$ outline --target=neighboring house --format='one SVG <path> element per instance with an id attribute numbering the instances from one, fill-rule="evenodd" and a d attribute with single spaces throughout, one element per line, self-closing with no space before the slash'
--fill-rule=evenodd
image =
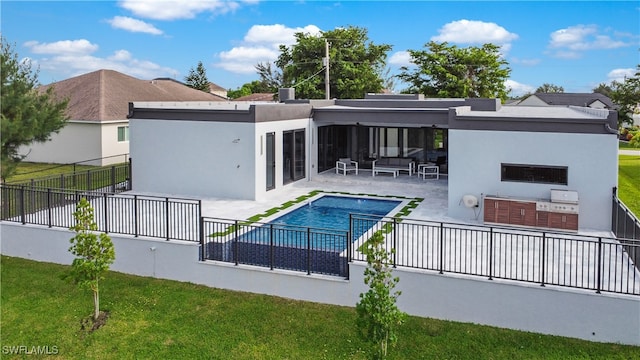
<path id="1" fill-rule="evenodd" d="M 579 201 L 579 218 L 575 215 L 575 226 L 586 229 L 610 230 L 612 189 L 617 186 L 617 112 L 573 106 L 544 107 L 536 106 L 503 106 L 496 99 L 428 99 L 399 95 L 368 95 L 364 100 L 295 100 L 272 104 L 231 104 L 226 108 L 205 103 L 133 103 L 131 117 L 131 156 L 136 159 L 133 174 L 134 191 L 200 197 L 262 200 L 269 191 L 286 191 L 287 185 L 295 181 L 312 178 L 322 171 L 333 171 L 337 159 L 347 157 L 359 162 L 361 168 L 371 167 L 371 160 L 382 157 L 410 157 L 417 163 L 438 160 L 441 172 L 448 173 L 448 211 L 450 216 L 462 220 L 481 220 L 485 197 L 525 200 L 549 206 L 554 189 L 578 196 L 567 201 Z M 462 199 L 478 199 L 477 207 L 470 208 Z M 571 209 L 578 210 L 578 205 L 570 204 Z"/>
<path id="2" fill-rule="evenodd" d="M 617 108 L 610 98 L 600 93 L 536 93 L 514 104 L 520 106 L 574 106 L 587 107 L 601 109 L 610 109 L 614 110 Z"/>
<path id="3" fill-rule="evenodd" d="M 129 110 L 129 103 L 133 101 L 200 101 L 219 102 L 224 100 L 212 94 L 192 89 L 177 81 L 166 78 L 150 80 L 142 80 L 111 70 L 99 70 L 44 86 L 42 88 L 54 87 L 57 99 L 69 98 L 69 102 L 66 114 L 69 119 L 65 127 L 58 133 L 51 136 L 51 140 L 44 143 L 34 143 L 20 148 L 20 153 L 27 155 L 25 161 L 52 163 L 70 163 L 94 160 L 83 164 L 104 165 L 126 161 L 124 154 L 129 154 L 129 121 L 127 117 Z"/>
<path id="4" fill-rule="evenodd" d="M 216 84 L 210 82 L 209 85 L 209 91 L 210 93 L 219 97 L 225 100 L 229 99 L 228 98 L 227 94 L 227 90 L 220 86 Z"/>
<path id="5" fill-rule="evenodd" d="M 248 95 L 244 96 L 234 99 L 231 100 L 234 101 L 238 101 L 259 102 L 276 102 L 277 100 L 277 94 L 273 93 L 255 93 Z"/>

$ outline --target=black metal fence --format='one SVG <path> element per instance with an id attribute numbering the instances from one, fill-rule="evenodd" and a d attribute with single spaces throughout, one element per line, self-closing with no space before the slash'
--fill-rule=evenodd
<path id="1" fill-rule="evenodd" d="M 615 238 L 583 236 L 569 233 L 542 232 L 522 229 L 468 225 L 394 218 L 374 219 L 365 215 L 351 215 L 352 233 L 357 233 L 359 229 L 370 229 L 358 239 L 353 239 L 353 249 L 357 249 L 378 231 L 386 238 L 385 246 L 388 251 L 394 250 L 392 257 L 393 265 L 398 266 L 485 277 L 489 279 L 505 279 L 547 285 L 551 285 L 627 294 L 640 295 L 640 274 L 634 265 L 634 259 L 629 255 L 639 251 L 640 243 L 627 242 L 624 246 Z M 362 253 L 355 251 L 350 256 L 356 260 L 366 260 Z"/>
<path id="2" fill-rule="evenodd" d="M 203 218 L 202 222 L 201 259 L 223 261 L 237 264 L 246 264 L 274 268 L 322 274 L 341 276 L 348 278 L 349 246 L 347 231 L 314 228 L 224 219 L 208 218 Z"/>
<path id="3" fill-rule="evenodd" d="M 24 224 L 44 225 L 50 227 L 69 228 L 75 224 L 73 213 L 80 199 L 85 198 L 90 201 L 94 211 L 94 217 L 99 231 L 137 236 L 192 241 L 199 241 L 200 236 L 199 221 L 201 214 L 201 200 L 118 194 L 110 194 L 105 192 L 32 188 L 24 186 L 2 185 L 1 190 L 0 219 L 4 221 L 18 222 Z"/>
<path id="4" fill-rule="evenodd" d="M 628 209 L 625 205 L 617 196 L 615 188 L 614 190 L 612 205 L 612 231 L 620 241 L 622 243 L 625 250 L 629 255 L 635 264 L 637 269 L 640 270 L 640 241 L 640 220 L 636 217 L 632 211 Z"/>
<path id="5" fill-rule="evenodd" d="M 29 187 L 33 188 L 48 189 L 79 190 L 97 192 L 116 193 L 131 190 L 131 162 L 129 162 L 102 168 L 94 169 L 44 177 L 21 181 L 10 182 L 6 184 L 8 185 Z"/>
<path id="6" fill-rule="evenodd" d="M 427 270 L 525 282 L 627 294 L 640 295 L 640 273 L 636 268 L 636 257 L 640 252 L 640 241 L 633 239 L 583 236 L 572 233 L 546 232 L 500 227 L 492 227 L 352 214 L 348 231 L 291 226 L 235 220 L 206 218 L 201 215 L 201 200 L 105 193 L 90 191 L 45 189 L 4 184 L 0 188 L 0 220 L 68 229 L 74 224 L 73 212 L 79 200 L 84 197 L 91 201 L 99 231 L 137 236 L 201 242 L 201 260 L 212 260 L 305 272 L 349 277 L 348 264 L 351 260 L 366 260 L 360 249 L 377 231 L 384 235 L 386 249 L 392 252 L 393 265 Z"/>

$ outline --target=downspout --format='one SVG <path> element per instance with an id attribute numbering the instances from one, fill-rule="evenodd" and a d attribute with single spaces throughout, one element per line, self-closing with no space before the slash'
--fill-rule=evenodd
<path id="1" fill-rule="evenodd" d="M 609 123 L 605 123 L 604 125 L 605 129 L 608 133 L 619 135 L 619 131 L 610 127 Z"/>
<path id="2" fill-rule="evenodd" d="M 314 147 L 313 136 L 314 136 L 313 131 L 312 122 L 313 124 L 313 107 L 312 105 L 310 112 L 308 120 L 308 141 L 309 147 L 308 145 L 309 150 L 307 153 L 307 181 L 310 182 L 311 180 L 312 158 L 314 150 L 313 145 Z"/>

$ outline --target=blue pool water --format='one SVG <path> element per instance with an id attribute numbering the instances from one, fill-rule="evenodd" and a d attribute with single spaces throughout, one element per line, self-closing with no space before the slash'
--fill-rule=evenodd
<path id="1" fill-rule="evenodd" d="M 307 205 L 303 206 L 280 217 L 270 222 L 271 223 L 317 228 L 342 230 L 349 231 L 349 215 L 350 213 L 380 216 L 386 215 L 398 205 L 401 201 L 332 196 L 324 196 Z"/>
<path id="2" fill-rule="evenodd" d="M 378 220 L 395 208 L 402 201 L 334 196 L 326 195 L 294 210 L 267 223 L 274 226 L 263 226 L 252 230 L 241 237 L 241 241 L 256 243 L 271 243 L 277 246 L 286 246 L 341 251 L 345 249 L 347 245 L 344 233 L 350 230 L 350 219 L 349 214 L 365 214 L 370 221 L 361 223 L 353 229 L 352 239 L 356 239 L 370 228 Z M 312 232 L 309 237 L 306 228 L 313 228 Z M 323 231 L 317 229 L 329 229 L 334 231 Z"/>

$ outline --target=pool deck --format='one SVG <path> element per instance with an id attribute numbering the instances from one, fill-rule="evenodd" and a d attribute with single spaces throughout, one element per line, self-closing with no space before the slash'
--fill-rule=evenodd
<path id="1" fill-rule="evenodd" d="M 448 182 L 446 176 L 441 176 L 439 180 L 424 180 L 416 175 L 410 176 L 401 173 L 396 179 L 392 176 L 380 175 L 373 177 L 370 171 L 365 170 L 356 175 L 352 172 L 347 175 L 338 175 L 331 170 L 314 176 L 311 180 L 303 179 L 288 185 L 281 189 L 274 190 L 269 192 L 266 199 L 261 201 L 216 199 L 202 199 L 203 216 L 230 219 L 244 219 L 263 212 L 316 190 L 331 192 L 344 192 L 352 194 L 367 194 L 384 196 L 417 197 L 426 199 L 418 207 L 413 210 L 409 217 L 415 219 L 451 222 L 461 222 L 447 216 L 448 192 Z"/>

